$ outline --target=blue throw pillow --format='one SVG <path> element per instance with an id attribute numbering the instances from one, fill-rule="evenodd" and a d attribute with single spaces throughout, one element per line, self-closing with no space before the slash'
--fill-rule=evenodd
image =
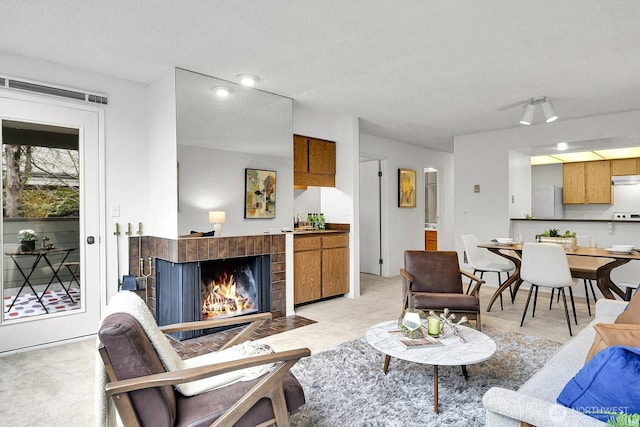
<path id="1" fill-rule="evenodd" d="M 640 348 L 636 348 L 624 346 L 611 346 L 599 352 L 567 383 L 557 399 L 558 403 L 605 422 L 614 414 L 623 413 L 631 414 L 640 412 Z"/>

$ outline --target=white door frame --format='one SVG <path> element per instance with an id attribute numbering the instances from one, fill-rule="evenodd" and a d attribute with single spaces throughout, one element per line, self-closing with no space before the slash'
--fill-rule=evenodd
<path id="1" fill-rule="evenodd" d="M 97 257 L 96 266 L 92 268 L 89 276 L 84 265 L 81 265 L 81 276 L 86 290 L 89 286 L 98 288 L 90 301 L 83 299 L 83 303 L 86 308 L 91 310 L 91 320 L 96 320 L 94 324 L 85 325 L 75 333 L 68 334 L 65 336 L 52 334 L 52 338 L 36 340 L 37 342 L 23 340 L 14 345 L 5 344 L 14 340 L 16 334 L 21 335 L 29 332 L 29 328 L 33 328 L 39 321 L 35 320 L 13 323 L 0 320 L 0 354 L 5 354 L 47 346 L 84 336 L 92 335 L 97 332 L 98 322 L 106 303 L 106 258 L 105 243 L 102 238 L 106 232 L 105 213 L 105 140 L 104 109 L 94 105 L 70 101 L 66 101 L 46 96 L 34 95 L 0 88 L 0 101 L 11 103 L 15 101 L 16 106 L 20 105 L 31 104 L 46 111 L 61 113 L 65 110 L 76 110 L 80 114 L 86 113 L 95 114 L 91 121 L 96 120 L 97 136 L 97 161 L 98 165 L 97 180 L 98 193 L 96 198 L 98 205 L 94 212 L 97 218 L 90 218 L 86 214 L 80 217 L 85 221 L 80 226 L 80 253 L 85 255 L 87 250 L 95 251 L 91 258 Z M 46 326 L 61 324 L 60 330 L 64 329 L 64 323 L 61 319 L 74 316 L 47 316 L 42 322 L 51 322 Z M 19 117 L 6 116 L 2 118 L 26 121 L 35 121 L 21 113 Z M 90 247 L 87 246 L 86 239 L 89 235 L 95 236 L 95 244 Z M 63 124 L 58 121 L 52 119 L 51 124 Z M 86 260 L 86 256 L 81 255 L 81 260 Z M 81 191 L 92 191 L 88 187 Z M 81 201 L 85 198 L 82 193 Z M 81 168 L 85 167 L 81 161 Z M 88 220 L 93 223 L 87 225 Z M 0 231 L 3 226 L 0 222 Z M 95 282 L 97 276 L 99 282 Z"/>

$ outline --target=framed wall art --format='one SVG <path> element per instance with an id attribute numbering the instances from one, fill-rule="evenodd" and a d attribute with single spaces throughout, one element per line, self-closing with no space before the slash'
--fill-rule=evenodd
<path id="1" fill-rule="evenodd" d="M 267 170 L 251 169 L 246 168 L 245 171 L 245 213 L 244 217 L 248 219 L 273 219 L 276 215 L 276 172 Z"/>
<path id="2" fill-rule="evenodd" d="M 398 207 L 403 208 L 416 208 L 416 170 L 408 169 L 402 169 L 398 169 Z"/>

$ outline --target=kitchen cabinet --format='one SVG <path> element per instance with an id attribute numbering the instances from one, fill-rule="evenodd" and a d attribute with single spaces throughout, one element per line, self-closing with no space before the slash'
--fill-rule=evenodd
<path id="1" fill-rule="evenodd" d="M 294 236 L 294 304 L 299 304 L 347 293 L 349 289 L 349 252 L 348 243 L 349 237 L 347 233 L 331 233 L 325 234 L 320 233 L 316 234 Z"/>
<path id="2" fill-rule="evenodd" d="M 619 159 L 611 160 L 611 175 L 613 176 L 636 175 L 640 174 L 640 159 L 636 158 L 629 158 L 627 159 Z"/>
<path id="3" fill-rule="evenodd" d="M 611 163 L 608 159 L 601 161 L 563 163 L 563 204 L 611 204 L 613 196 L 611 181 Z"/>
<path id="4" fill-rule="evenodd" d="M 304 189 L 308 186 L 314 186 L 335 187 L 336 159 L 336 149 L 335 142 L 329 141 L 298 135 L 294 135 L 294 188 Z"/>
<path id="5" fill-rule="evenodd" d="M 437 251 L 437 230 L 425 230 L 425 250 L 428 251 Z"/>

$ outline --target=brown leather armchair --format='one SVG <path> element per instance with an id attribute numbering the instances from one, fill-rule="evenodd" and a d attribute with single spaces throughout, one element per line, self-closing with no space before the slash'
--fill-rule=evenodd
<path id="1" fill-rule="evenodd" d="M 403 285 L 403 308 L 415 308 L 427 312 L 431 310 L 440 313 L 446 308 L 456 314 L 456 318 L 460 319 L 463 315 L 471 320 L 475 320 L 476 329 L 481 330 L 481 322 L 479 292 L 481 286 L 485 281 L 467 272 L 460 270 L 457 252 L 453 251 L 438 251 L 406 250 L 404 254 L 404 268 L 400 269 Z M 475 285 L 468 294 L 464 294 L 462 276 L 469 278 Z"/>
<path id="2" fill-rule="evenodd" d="M 305 402 L 303 388 L 289 370 L 299 359 L 310 355 L 310 351 L 306 348 L 247 357 L 242 359 L 168 372 L 141 323 L 132 314 L 115 312 L 104 319 L 98 333 L 101 344 L 99 350 L 107 373 L 106 395 L 111 397 L 120 416 L 126 426 L 254 426 L 275 423 L 280 427 L 289 425 L 288 415 L 297 411 Z M 188 397 L 181 394 L 173 386 L 229 372 L 266 364 L 275 364 L 270 371 L 256 379 L 238 382 Z M 269 313 L 240 317 L 166 326 L 159 329 L 165 333 L 206 328 L 251 322 L 226 346 L 247 340 L 258 326 L 272 317 Z"/>

